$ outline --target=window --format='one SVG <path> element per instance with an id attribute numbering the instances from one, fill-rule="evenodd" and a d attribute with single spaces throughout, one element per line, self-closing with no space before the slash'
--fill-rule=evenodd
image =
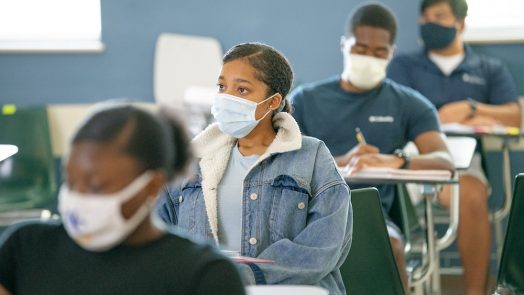
<path id="1" fill-rule="evenodd" d="M 468 0 L 468 15 L 466 18 L 466 29 L 464 35 L 464 40 L 468 42 L 486 43 L 497 42 L 509 42 L 524 41 L 524 0 Z"/>
<path id="2" fill-rule="evenodd" d="M 0 0 L 0 51 L 103 51 L 101 40 L 101 21 L 100 0 Z"/>

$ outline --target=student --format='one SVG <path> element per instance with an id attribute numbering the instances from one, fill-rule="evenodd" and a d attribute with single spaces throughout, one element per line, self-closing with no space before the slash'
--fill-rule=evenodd
<path id="1" fill-rule="evenodd" d="M 159 213 L 165 221 L 176 224 L 198 237 L 207 237 L 223 248 L 250 257 L 272 260 L 274 263 L 256 263 L 238 264 L 248 284 L 297 284 L 318 285 L 329 290 L 331 294 L 346 294 L 340 273 L 339 267 L 346 257 L 351 243 L 352 223 L 352 213 L 348 187 L 337 171 L 335 163 L 324 144 L 316 139 L 302 136 L 294 119 L 289 113 L 290 107 L 285 98 L 290 89 L 293 77 L 291 66 L 282 54 L 270 46 L 259 43 L 245 43 L 233 47 L 223 56 L 223 64 L 218 80 L 218 92 L 211 110 L 217 122 L 209 126 L 193 140 L 193 146 L 200 161 L 196 175 L 188 180 L 181 186 L 170 188 Z"/>
<path id="2" fill-rule="evenodd" d="M 424 95 L 438 108 L 441 123 L 458 123 L 470 125 L 489 125 L 500 124 L 519 127 L 521 118 L 517 98 L 516 88 L 508 71 L 499 60 L 477 54 L 469 46 L 465 45 L 462 39 L 468 7 L 465 0 L 425 0 L 421 2 L 420 33 L 425 46 L 420 52 L 400 55 L 393 59 L 388 70 L 388 75 L 391 79 L 420 91 Z M 480 153 L 474 156 L 469 170 L 460 173 L 460 212 L 458 238 L 458 248 L 463 262 L 465 283 L 468 294 L 484 294 L 487 281 L 491 240 L 487 198 L 489 194 L 489 183 L 482 169 Z M 440 200 L 443 205 L 448 207 L 450 202 L 450 193 L 440 194 Z"/>
<path id="3" fill-rule="evenodd" d="M 165 120 L 131 106 L 123 105 L 114 105 L 100 109 L 87 119 L 73 137 L 70 153 L 65 162 L 66 179 L 59 192 L 59 208 L 63 223 L 49 223 L 31 222 L 10 228 L 0 241 L 0 294 L 221 294 L 245 294 L 239 275 L 233 264 L 208 246 L 199 245 L 154 226 L 150 216 L 157 193 L 175 173 L 180 172 L 188 161 L 189 155 L 183 131 L 177 123 L 172 126 Z"/>
<path id="4" fill-rule="evenodd" d="M 341 39 L 341 49 L 344 59 L 344 69 L 342 74 L 319 82 L 299 87 L 290 95 L 294 110 L 294 116 L 304 134 L 317 137 L 325 142 L 340 167 L 350 166 L 353 172 L 365 167 L 386 167 L 408 169 L 438 169 L 453 170 L 453 165 L 440 131 L 435 109 L 423 96 L 412 90 L 385 78 L 387 64 L 392 56 L 396 32 L 396 21 L 390 10 L 379 4 L 366 4 L 359 7 L 350 15 L 345 34 Z M 387 216 L 395 195 L 395 185 L 375 185 L 379 190 L 390 238 L 405 290 L 409 290 L 404 258 L 404 249 L 400 231 Z M 422 154 L 409 158 L 400 150 L 408 141 L 414 141 Z M 359 143 L 355 134 L 356 127 L 360 129 L 367 141 Z"/>

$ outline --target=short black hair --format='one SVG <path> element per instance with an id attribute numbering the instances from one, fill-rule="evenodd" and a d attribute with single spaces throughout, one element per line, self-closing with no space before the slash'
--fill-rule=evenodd
<path id="1" fill-rule="evenodd" d="M 448 3 L 451 8 L 452 11 L 456 18 L 460 20 L 464 19 L 467 15 L 468 9 L 468 5 L 466 1 L 467 0 L 422 0 L 420 8 L 420 12 L 423 13 L 426 8 L 435 4 L 443 2 Z"/>
<path id="2" fill-rule="evenodd" d="M 135 158 L 143 171 L 153 169 L 163 169 L 169 180 L 178 173 L 183 172 L 191 157 L 190 146 L 187 134 L 183 125 L 177 120 L 164 113 L 155 116 L 150 112 L 128 104 L 118 103 L 106 103 L 98 107 L 81 125 L 71 140 L 73 145 L 83 142 L 91 142 L 103 144 L 113 144 L 124 131 L 130 128 L 131 130 L 125 139 L 123 146 L 119 146 L 123 152 Z"/>
<path id="3" fill-rule="evenodd" d="M 266 44 L 255 42 L 239 44 L 233 47 L 226 52 L 222 60 L 224 64 L 239 59 L 246 59 L 255 70 L 257 79 L 265 83 L 268 87 L 268 91 L 267 95 L 278 93 L 282 95 L 284 106 L 283 112 L 291 112 L 291 106 L 286 97 L 291 88 L 293 80 L 293 71 L 289 62 L 283 54 L 276 49 Z"/>
<path id="4" fill-rule="evenodd" d="M 378 3 L 369 3 L 357 7 L 349 16 L 347 22 L 345 35 L 348 37 L 354 35 L 357 27 L 362 26 L 378 27 L 384 29 L 390 33 L 390 44 L 394 44 L 396 38 L 397 28 L 397 21 L 390 9 L 383 5 Z"/>

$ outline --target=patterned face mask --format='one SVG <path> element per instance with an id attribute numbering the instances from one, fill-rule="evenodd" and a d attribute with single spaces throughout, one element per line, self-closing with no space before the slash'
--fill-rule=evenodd
<path id="1" fill-rule="evenodd" d="M 131 182 L 128 186 L 117 192 L 109 194 L 90 194 L 80 193 L 72 190 L 65 184 L 62 185 L 59 195 L 59 204 L 58 208 L 61 215 L 64 226 L 68 234 L 78 245 L 87 250 L 97 252 L 109 250 L 120 243 L 133 232 L 150 213 L 151 207 L 146 201 L 131 218 L 125 219 L 122 215 L 121 210 L 122 204 L 133 198 L 149 183 L 153 176 L 153 174 L 147 171 Z"/>

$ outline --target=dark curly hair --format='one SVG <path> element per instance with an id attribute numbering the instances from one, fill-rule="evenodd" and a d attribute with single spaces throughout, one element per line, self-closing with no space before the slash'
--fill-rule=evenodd
<path id="1" fill-rule="evenodd" d="M 438 3 L 444 2 L 449 4 L 455 17 L 460 20 L 464 19 L 467 15 L 468 7 L 466 0 L 422 0 L 420 8 L 420 12 L 423 13 L 426 8 Z"/>
<path id="2" fill-rule="evenodd" d="M 81 125 L 72 138 L 72 144 L 83 142 L 106 143 L 116 143 L 119 136 L 129 127 L 132 131 L 127 136 L 124 142 L 120 142 L 123 152 L 135 158 L 141 166 L 141 170 L 156 169 L 163 169 L 169 179 L 183 172 L 190 161 L 191 155 L 189 140 L 184 127 L 179 120 L 171 116 L 165 110 L 159 114 L 154 114 L 126 103 L 107 102 L 100 105 Z"/>
<path id="3" fill-rule="evenodd" d="M 390 44 L 394 44 L 397 32 L 397 22 L 393 13 L 384 5 L 377 3 L 371 3 L 369 4 L 365 4 L 358 7 L 349 15 L 346 26 L 345 36 L 348 37 L 354 35 L 356 28 L 360 26 L 367 26 L 380 28 L 389 32 L 390 36 Z"/>
<path id="4" fill-rule="evenodd" d="M 246 59 L 255 70 L 255 75 L 257 79 L 265 83 L 268 87 L 268 96 L 277 92 L 282 94 L 284 106 L 282 111 L 291 112 L 291 106 L 286 97 L 291 88 L 293 79 L 293 71 L 290 64 L 284 55 L 274 48 L 262 43 L 254 42 L 252 43 L 245 43 L 239 44 L 233 47 L 226 52 L 222 60 L 224 64 L 239 59 Z"/>

